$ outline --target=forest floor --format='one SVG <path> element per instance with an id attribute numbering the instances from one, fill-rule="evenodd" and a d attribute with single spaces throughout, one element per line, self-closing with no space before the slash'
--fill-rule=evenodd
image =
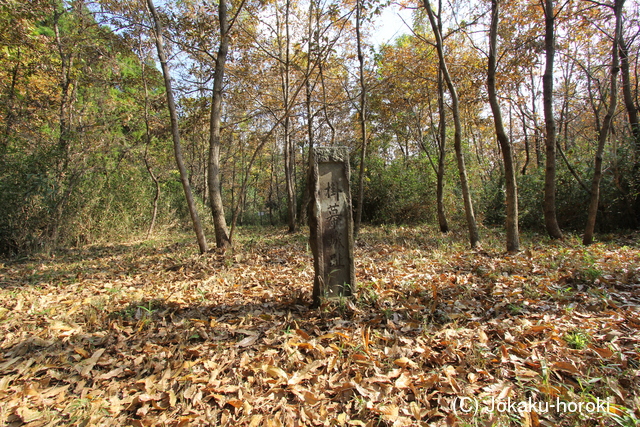
<path id="1" fill-rule="evenodd" d="M 309 309 L 312 285 L 312 259 L 305 232 L 288 236 L 277 229 L 243 229 L 236 246 L 225 254 L 198 255 L 191 238 L 170 236 L 151 241 L 86 247 L 0 263 L 0 425 L 15 426 L 190 426 L 209 425 L 218 426 L 638 426 L 640 408 L 640 235 L 609 236 L 609 241 L 583 247 L 574 235 L 556 243 L 538 235 L 523 236 L 521 254 L 506 255 L 499 233 L 484 229 L 483 250 L 469 251 L 461 231 L 443 236 L 431 228 L 386 228 L 364 228 L 356 245 L 357 290 L 354 298 L 327 302 L 317 309 Z"/>

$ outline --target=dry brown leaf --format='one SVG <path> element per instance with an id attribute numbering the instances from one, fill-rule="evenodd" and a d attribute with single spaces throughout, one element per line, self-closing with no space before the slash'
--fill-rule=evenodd
<path id="1" fill-rule="evenodd" d="M 417 368 L 418 365 L 407 357 L 402 357 L 395 360 L 394 359 L 394 364 L 404 368 Z"/>
<path id="2" fill-rule="evenodd" d="M 88 359 L 81 365 L 83 369 L 79 369 L 79 373 L 84 377 L 89 377 L 89 375 L 106 349 L 102 348 L 95 351 L 92 356 Z"/>
<path id="3" fill-rule="evenodd" d="M 74 351 L 78 354 L 82 356 L 84 358 L 89 358 L 89 354 L 85 349 L 78 347 L 74 347 Z"/>
<path id="4" fill-rule="evenodd" d="M 20 406 L 16 411 L 17 414 L 21 419 L 23 423 L 29 423 L 37 420 L 43 417 L 42 413 L 36 410 L 33 410 L 24 406 Z"/>
<path id="5" fill-rule="evenodd" d="M 555 369 L 567 372 L 575 375 L 579 375 L 580 371 L 572 364 L 568 362 L 561 361 L 557 361 L 553 363 L 552 367 Z"/>
<path id="6" fill-rule="evenodd" d="M 263 419 L 263 415 L 258 414 L 251 416 L 251 420 L 249 424 L 249 427 L 257 427 L 260 425 L 261 425 Z"/>
<path id="7" fill-rule="evenodd" d="M 311 336 L 304 331 L 305 330 L 300 329 L 296 329 L 296 333 L 301 336 L 304 340 L 308 341 L 311 340 Z"/>
<path id="8" fill-rule="evenodd" d="M 123 373 L 125 369 L 121 367 L 112 370 L 107 373 L 100 375 L 96 377 L 96 380 L 108 380 L 117 377 Z"/>
<path id="9" fill-rule="evenodd" d="M 249 335 L 235 345 L 238 347 L 242 347 L 240 348 L 248 347 L 252 345 L 258 340 L 259 336 L 257 335 Z"/>
<path id="10" fill-rule="evenodd" d="M 592 345 L 588 347 L 600 356 L 600 357 L 604 359 L 608 359 L 614 356 L 615 353 L 609 349 L 596 347 Z"/>
<path id="11" fill-rule="evenodd" d="M 322 400 L 320 397 L 310 392 L 311 391 L 304 390 L 302 393 L 305 403 L 312 406 L 316 404 Z"/>
<path id="12" fill-rule="evenodd" d="M 226 404 L 230 405 L 238 409 L 243 407 L 244 406 L 244 402 L 242 400 L 232 399 L 227 401 L 226 400 Z"/>
<path id="13" fill-rule="evenodd" d="M 289 377 L 285 371 L 278 367 L 271 365 L 269 365 L 263 368 L 265 372 L 266 373 L 273 378 L 280 379 L 283 381 L 287 382 L 289 378 Z"/>
<path id="14" fill-rule="evenodd" d="M 413 401 L 409 403 L 409 408 L 411 412 L 411 413 L 417 421 L 421 421 L 422 417 L 420 406 L 417 402 Z"/>
<path id="15" fill-rule="evenodd" d="M 396 388 L 401 389 L 403 389 L 410 388 L 411 384 L 411 380 L 407 374 L 403 372 L 396 380 L 394 384 Z"/>

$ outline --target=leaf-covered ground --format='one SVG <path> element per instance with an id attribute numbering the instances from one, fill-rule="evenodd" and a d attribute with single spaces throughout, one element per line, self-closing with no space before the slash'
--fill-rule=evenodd
<path id="1" fill-rule="evenodd" d="M 563 426 L 638 425 L 640 398 L 640 251 L 637 234 L 584 248 L 573 237 L 556 243 L 534 235 L 525 239 L 520 255 L 506 255 L 496 237 L 485 237 L 484 250 L 468 251 L 463 234 L 443 236 L 428 228 L 364 229 L 356 247 L 358 287 L 355 298 L 328 302 L 318 309 L 309 309 L 312 278 L 312 259 L 305 234 L 286 235 L 276 230 L 242 231 L 243 239 L 228 253 L 198 256 L 191 241 L 174 244 L 170 240 L 116 245 L 94 246 L 0 264 L 0 424 L 11 426 L 105 425 L 158 426 L 240 425 L 257 426 L 447 426 Z"/>

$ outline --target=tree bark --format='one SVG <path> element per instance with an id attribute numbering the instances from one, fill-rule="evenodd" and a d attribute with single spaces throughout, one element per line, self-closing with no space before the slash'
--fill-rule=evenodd
<path id="1" fill-rule="evenodd" d="M 285 33 L 285 41 L 284 52 L 280 52 L 282 63 L 281 82 L 281 87 L 283 99 L 283 104 L 287 112 L 285 115 L 283 123 L 284 155 L 285 183 L 287 195 L 287 206 L 288 232 L 292 233 L 296 231 L 297 221 L 296 219 L 297 211 L 296 188 L 295 183 L 295 147 L 291 135 L 291 119 L 288 111 L 290 94 L 290 43 L 291 39 L 290 34 L 290 24 L 289 20 L 290 10 L 290 0 L 286 0 L 284 17 Z M 283 53 L 285 58 L 282 58 Z"/>
<path id="2" fill-rule="evenodd" d="M 220 179 L 220 158 L 221 136 L 222 94 L 222 88 L 229 42 L 229 30 L 226 0 L 220 0 L 219 5 L 220 41 L 215 63 L 214 77 L 210 123 L 210 130 L 208 164 L 208 176 L 209 200 L 212 212 L 217 248 L 224 249 L 230 246 L 231 242 L 226 222 L 222 197 L 222 191 Z"/>
<path id="3" fill-rule="evenodd" d="M 314 145 L 314 114 L 312 108 L 312 95 L 315 88 L 315 83 L 312 87 L 311 80 L 311 63 L 314 56 L 314 48 L 319 51 L 319 30 L 316 25 L 315 38 L 314 35 L 314 28 L 313 24 L 315 15 L 314 13 L 316 4 L 314 0 L 310 0 L 309 4 L 307 28 L 307 36 L 308 40 L 307 51 L 307 60 L 305 72 L 305 106 L 308 149 L 307 158 L 307 167 L 311 164 L 312 152 Z M 309 184 L 303 186 L 303 196 L 298 220 L 302 222 L 306 223 L 308 215 L 308 205 L 310 201 Z M 316 61 L 320 61 L 320 55 L 318 52 Z M 306 174 L 304 179 L 308 179 L 308 174 Z"/>
<path id="4" fill-rule="evenodd" d="M 533 137 L 534 147 L 536 158 L 536 168 L 541 168 L 541 157 L 539 135 L 539 127 L 537 117 L 537 99 L 535 87 L 535 80 L 533 70 L 532 68 L 529 75 L 531 84 L 531 103 L 532 113 L 531 115 L 533 123 Z"/>
<path id="5" fill-rule="evenodd" d="M 553 114 L 553 78 L 555 47 L 555 36 L 554 31 L 555 17 L 553 4 L 553 0 L 545 0 L 544 6 L 545 20 L 545 52 L 546 58 L 545 71 L 543 77 L 543 102 L 545 121 L 546 137 L 545 141 L 546 147 L 545 172 L 544 197 L 544 215 L 546 230 L 550 237 L 554 239 L 562 239 L 562 233 L 558 224 L 556 216 L 556 126 Z"/>
<path id="6" fill-rule="evenodd" d="M 153 233 L 157 217 L 158 205 L 161 189 L 159 179 L 154 173 L 148 158 L 148 150 L 151 143 L 151 135 L 149 111 L 149 96 L 148 85 L 146 77 L 146 70 L 145 63 L 141 62 L 141 74 L 144 92 L 144 108 L 145 140 L 145 148 L 143 158 L 145 166 L 154 184 L 154 196 L 152 202 L 152 214 L 149 226 L 147 232 L 147 238 L 148 240 Z M 142 55 L 142 43 L 140 43 L 140 52 Z"/>
<path id="7" fill-rule="evenodd" d="M 492 12 L 490 30 L 488 67 L 488 76 L 487 81 L 489 100 L 493 115 L 496 134 L 502 152 L 504 164 L 506 193 L 506 227 L 507 239 L 506 243 L 507 251 L 512 253 L 519 251 L 518 208 L 518 200 L 516 176 L 513 159 L 512 145 L 505 131 L 496 89 L 497 45 L 497 33 L 499 14 L 499 0 L 492 0 Z"/>
<path id="8" fill-rule="evenodd" d="M 522 125 L 523 136 L 525 147 L 525 160 L 521 170 L 521 175 L 525 176 L 530 162 L 530 146 L 529 139 L 527 122 L 527 118 L 522 106 L 520 106 L 521 119 Z"/>
<path id="9" fill-rule="evenodd" d="M 177 113 L 172 87 L 170 73 L 163 45 L 163 30 L 152 0 L 147 0 L 148 7 L 153 19 L 155 26 L 155 40 L 158 56 L 163 73 L 168 107 L 170 116 L 174 153 L 187 203 L 199 247 L 200 253 L 204 253 L 208 251 L 206 239 L 199 217 L 193 197 L 187 171 L 183 161 Z"/>
<path id="10" fill-rule="evenodd" d="M 615 28 L 612 52 L 612 60 L 610 80 L 610 84 L 609 105 L 598 136 L 598 144 L 596 152 L 593 178 L 591 188 L 591 196 L 587 214 L 588 214 L 587 221 L 583 238 L 583 244 L 586 245 L 593 243 L 593 237 L 597 215 L 599 202 L 599 187 L 602 176 L 602 169 L 604 148 L 610 131 L 613 118 L 617 105 L 617 80 L 619 72 L 619 51 L 622 22 L 622 11 L 625 0 L 615 0 L 614 8 L 615 20 Z"/>
<path id="11" fill-rule="evenodd" d="M 451 105 L 454 122 L 454 147 L 456 155 L 465 210 L 466 217 L 469 233 L 470 246 L 473 248 L 477 246 L 479 242 L 479 235 L 469 188 L 461 140 L 462 136 L 462 129 L 459 111 L 459 102 L 457 92 L 449 73 L 447 65 L 444 57 L 442 36 L 437 25 L 429 0 L 424 0 L 424 4 L 427 10 L 430 22 L 436 41 L 436 47 L 439 59 L 439 63 L 451 97 Z"/>
<path id="12" fill-rule="evenodd" d="M 154 173 L 150 164 L 148 160 L 148 149 L 150 141 L 147 141 L 145 148 L 144 156 L 144 160 L 145 166 L 154 184 L 155 191 L 154 192 L 154 196 L 152 202 L 152 214 L 149 226 L 147 232 L 147 238 L 148 240 L 153 233 L 157 217 L 159 199 L 160 195 L 160 182 L 158 178 Z"/>
<path id="13" fill-rule="evenodd" d="M 632 192 L 635 196 L 635 201 L 633 204 L 633 210 L 634 222 L 636 226 L 640 223 L 640 125 L 638 115 L 638 109 L 631 91 L 631 83 L 629 61 L 629 46 L 625 41 L 621 32 L 620 37 L 620 55 L 622 78 L 623 85 L 622 90 L 625 106 L 628 116 L 633 139 L 633 147 L 635 154 L 635 159 L 632 168 L 631 186 Z"/>
<path id="14" fill-rule="evenodd" d="M 437 177 L 436 195 L 437 203 L 437 211 L 439 227 L 442 233 L 447 233 L 449 229 L 444 206 L 444 183 L 446 152 L 446 114 L 444 98 L 444 90 L 443 71 L 439 66 L 438 71 L 438 80 L 437 84 L 438 90 L 438 99 L 439 121 L 438 128 L 439 132 L 438 145 L 438 165 L 436 177 Z M 441 17 L 442 7 L 442 2 L 440 0 L 439 5 L 437 18 L 438 30 L 442 34 L 442 21 Z"/>
<path id="15" fill-rule="evenodd" d="M 620 47 L 619 49 L 623 84 L 622 90 L 625 106 L 628 116 L 633 138 L 635 152 L 637 161 L 640 161 L 640 126 L 638 114 L 638 107 L 634 101 L 634 98 L 631 91 L 631 84 L 629 58 L 629 47 L 624 40 L 622 33 L 621 32 L 619 41 Z"/>
<path id="16" fill-rule="evenodd" d="M 354 236 L 357 236 L 361 226 L 364 194 L 364 179 L 365 165 L 367 153 L 367 140 L 368 138 L 366 126 L 367 120 L 367 110 L 366 99 L 367 91 L 364 73 L 364 56 L 362 50 L 361 23 L 362 19 L 362 0 L 356 0 L 356 33 L 357 53 L 359 65 L 360 101 L 359 119 L 361 134 L 361 142 L 362 146 L 360 159 L 358 183 L 357 208 L 354 229 Z"/>
<path id="17" fill-rule="evenodd" d="M 14 101 L 16 97 L 16 87 L 21 63 L 19 61 L 21 52 L 19 48 L 17 53 L 18 59 L 13 68 L 11 75 L 11 82 L 9 86 L 9 94 L 8 92 L 6 103 L 5 126 L 2 139 L 0 141 L 0 160 L 3 160 L 8 147 L 12 131 L 12 126 L 15 120 L 14 105 Z"/>

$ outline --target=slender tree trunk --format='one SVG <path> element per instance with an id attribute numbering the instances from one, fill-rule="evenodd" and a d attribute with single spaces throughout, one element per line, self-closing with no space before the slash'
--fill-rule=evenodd
<path id="1" fill-rule="evenodd" d="M 619 72 L 619 51 L 622 22 L 622 11 L 625 0 L 615 0 L 614 8 L 615 20 L 615 29 L 612 52 L 612 59 L 610 83 L 609 105 L 600 130 L 598 140 L 598 146 L 596 151 L 594 173 L 591 188 L 591 196 L 587 214 L 588 214 L 587 221 L 583 238 L 583 244 L 588 245 L 592 243 L 599 203 L 599 187 L 602 175 L 602 168 L 604 148 L 610 131 L 617 104 L 617 80 Z"/>
<path id="2" fill-rule="evenodd" d="M 314 115 L 312 109 L 312 94 L 316 84 L 312 86 L 310 77 L 311 71 L 311 59 L 314 55 L 314 46 L 318 50 L 318 38 L 314 36 L 314 26 L 313 28 L 315 1 L 310 0 L 309 4 L 307 28 L 308 45 L 307 54 L 308 58 L 305 71 L 306 80 L 305 85 L 305 105 L 308 148 L 306 163 L 308 168 L 311 160 L 311 155 L 314 145 Z M 310 199 L 309 185 L 306 182 L 303 188 L 303 198 L 300 209 L 299 221 L 306 223 L 308 214 L 308 206 Z M 305 179 L 308 179 L 308 174 L 305 174 Z"/>
<path id="3" fill-rule="evenodd" d="M 536 157 L 536 167 L 539 168 L 541 167 L 541 157 L 539 135 L 539 129 L 537 117 L 537 98 L 535 88 L 535 80 L 533 72 L 533 69 L 530 70 L 531 94 L 532 94 L 531 99 L 532 113 L 531 115 L 533 123 L 533 138 L 534 146 Z"/>
<path id="4" fill-rule="evenodd" d="M 640 223 L 640 125 L 638 115 L 638 109 L 631 91 L 631 84 L 629 60 L 629 47 L 623 38 L 622 32 L 620 38 L 620 55 L 622 78 L 623 85 L 622 89 L 625 106 L 628 116 L 633 138 L 633 146 L 635 153 L 635 159 L 632 168 L 631 186 L 632 192 L 635 196 L 635 201 L 633 204 L 633 210 L 634 222 L 636 226 Z"/>
<path id="5" fill-rule="evenodd" d="M 60 98 L 59 123 L 58 150 L 64 159 L 61 164 L 61 175 L 65 171 L 67 164 L 71 122 L 70 118 L 71 112 L 71 93 L 72 81 L 71 70 L 73 62 L 73 53 L 65 52 L 59 25 L 59 20 L 64 12 L 55 11 L 54 14 L 54 30 L 56 42 L 60 59 L 61 71 L 61 76 L 60 85 L 61 89 Z"/>
<path id="6" fill-rule="evenodd" d="M 634 146 L 637 161 L 640 161 L 640 126 L 638 114 L 639 109 L 634 100 L 631 90 L 631 84 L 629 58 L 629 46 L 625 41 L 621 32 L 620 37 L 620 50 L 619 48 L 622 76 L 622 90 L 625 107 L 627 112 L 632 133 L 634 140 Z"/>
<path id="7" fill-rule="evenodd" d="M 438 128 L 439 132 L 438 149 L 438 161 L 436 194 L 437 204 L 437 212 L 440 231 L 446 234 L 449 230 L 444 205 L 444 196 L 446 148 L 446 114 L 444 98 L 444 86 L 443 71 L 439 65 L 438 72 L 438 80 L 437 84 L 438 90 L 438 99 L 439 121 Z M 440 0 L 439 3 L 437 18 L 438 30 L 442 35 L 442 21 L 441 17 L 442 7 L 442 1 Z"/>
<path id="8" fill-rule="evenodd" d="M 14 101 L 16 97 L 16 87 L 20 66 L 21 65 L 20 60 L 21 50 L 18 48 L 16 63 L 11 74 L 11 82 L 9 86 L 9 92 L 7 96 L 6 104 L 5 125 L 2 138 L 0 141 L 0 160 L 3 159 L 8 147 L 12 131 L 12 126 L 15 120 L 14 105 Z"/>
<path id="9" fill-rule="evenodd" d="M 361 142 L 362 146 L 360 159 L 358 183 L 357 208 L 354 224 L 354 234 L 357 235 L 360 229 L 361 225 L 364 196 L 364 181 L 365 165 L 367 153 L 367 140 L 368 138 L 366 125 L 367 123 L 367 108 L 366 101 L 367 91 L 364 73 L 364 56 L 362 50 L 361 23 L 362 21 L 362 0 L 356 0 L 356 35 L 357 53 L 359 65 L 360 101 L 359 119 L 361 134 Z"/>
<path id="10" fill-rule="evenodd" d="M 314 119 L 311 106 L 311 86 L 309 81 L 306 82 L 305 89 L 306 95 L 305 106 L 307 122 L 307 131 L 308 149 L 306 162 L 307 168 L 310 163 L 311 155 L 314 145 L 314 137 L 313 133 Z M 298 221 L 305 221 L 308 215 L 308 210 L 307 206 L 310 199 L 310 195 L 308 185 L 303 186 L 303 196 Z"/>
<path id="11" fill-rule="evenodd" d="M 436 47 L 439 59 L 440 68 L 442 72 L 450 93 L 454 123 L 454 147 L 456 155 L 465 210 L 469 233 L 470 246 L 473 248 L 477 246 L 479 242 L 479 235 L 469 188 L 464 157 L 462 150 L 462 128 L 460 119 L 458 95 L 456 89 L 450 76 L 446 62 L 444 57 L 442 36 L 437 25 L 429 0 L 424 0 L 424 4 L 427 10 L 430 22 L 436 41 Z"/>
<path id="12" fill-rule="evenodd" d="M 287 198 L 287 210 L 288 232 L 292 233 L 296 231 L 297 221 L 296 223 L 297 209 L 295 178 L 295 154 L 294 145 L 290 133 L 290 119 L 288 116 L 284 121 L 284 139 L 285 183 Z"/>
<path id="13" fill-rule="evenodd" d="M 145 166 L 154 184 L 154 196 L 152 202 L 152 214 L 150 222 L 147 233 L 147 240 L 153 233 L 157 217 L 159 197 L 160 197 L 160 182 L 158 178 L 154 173 L 148 159 L 148 149 L 150 141 L 147 141 L 145 148 L 144 156 L 144 160 Z"/>
<path id="14" fill-rule="evenodd" d="M 318 64 L 318 71 L 320 79 L 322 93 L 322 97 L 323 101 L 322 108 L 326 124 L 329 126 L 331 135 L 330 140 L 330 145 L 333 146 L 335 145 L 336 135 L 336 130 L 329 116 L 327 105 L 328 105 L 326 85 L 323 66 L 323 61 L 319 59 Z"/>
<path id="15" fill-rule="evenodd" d="M 497 45 L 497 32 L 499 16 L 499 0 L 492 0 L 492 13 L 490 29 L 489 54 L 488 65 L 488 76 L 487 81 L 489 100 L 494 119 L 496 134 L 502 152 L 504 164 L 506 193 L 506 227 L 507 239 L 506 246 L 508 252 L 519 252 L 518 208 L 518 200 L 516 174 L 513 159 L 512 145 L 505 131 L 504 127 L 496 90 Z"/>
<path id="16" fill-rule="evenodd" d="M 291 134 L 291 121 L 289 113 L 290 95 L 290 45 L 291 41 L 290 32 L 290 0 L 286 0 L 285 5 L 284 21 L 285 39 L 283 48 L 279 41 L 280 48 L 281 72 L 281 87 L 283 104 L 286 112 L 283 122 L 284 167 L 285 175 L 285 184 L 287 196 L 287 212 L 288 232 L 292 233 L 296 231 L 297 223 L 297 207 L 295 177 L 295 148 Z"/>
<path id="17" fill-rule="evenodd" d="M 199 247 L 200 253 L 204 253 L 208 251 L 206 239 L 192 194 L 187 171 L 183 159 L 182 152 L 176 107 L 172 88 L 170 72 L 168 66 L 163 44 L 163 30 L 152 0 L 147 0 L 147 4 L 155 25 L 155 40 L 158 56 L 163 73 L 168 107 L 170 116 L 172 135 L 174 146 L 174 153 L 191 218 Z"/>
<path id="18" fill-rule="evenodd" d="M 215 65 L 211 112 L 210 119 L 210 131 L 208 165 L 208 176 L 209 198 L 215 231 L 216 243 L 217 248 L 224 249 L 230 246 L 231 242 L 226 222 L 222 197 L 222 191 L 220 177 L 221 118 L 222 112 L 222 89 L 230 35 L 227 14 L 227 7 L 226 0 L 220 0 L 219 5 L 220 42 L 216 58 Z"/>
<path id="19" fill-rule="evenodd" d="M 562 233 L 559 227 L 556 216 L 556 206 L 555 202 L 556 192 L 556 126 L 553 114 L 553 78 L 555 47 L 555 43 L 554 26 L 555 16 L 553 0 L 545 0 L 544 6 L 545 18 L 545 48 L 546 60 L 545 71 L 543 77 L 543 100 L 546 134 L 545 186 L 544 184 L 544 212 L 545 224 L 547 232 L 551 238 L 558 239 L 562 239 Z"/>
<path id="20" fill-rule="evenodd" d="M 149 102 L 148 85 L 146 77 L 146 69 L 143 61 L 141 64 L 141 70 L 144 93 L 144 112 L 145 134 L 145 147 L 143 159 L 146 168 L 154 184 L 154 196 L 152 202 L 152 214 L 149 226 L 147 232 L 147 238 L 148 240 L 153 233 L 157 217 L 159 197 L 160 197 L 160 182 L 158 178 L 154 173 L 148 158 L 148 150 L 151 143 L 151 134 L 149 114 Z M 140 44 L 140 51 L 142 54 L 142 44 Z"/>
<path id="21" fill-rule="evenodd" d="M 525 176 L 530 162 L 530 144 L 528 132 L 527 119 L 526 115 L 522 107 L 520 109 L 523 133 L 525 146 L 525 161 L 521 170 L 521 175 Z"/>

